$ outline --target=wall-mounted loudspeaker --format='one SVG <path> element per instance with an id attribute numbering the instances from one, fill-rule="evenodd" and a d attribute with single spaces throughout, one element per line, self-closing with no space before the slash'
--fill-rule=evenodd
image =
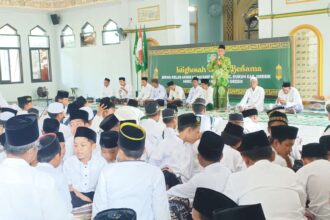
<path id="1" fill-rule="evenodd" d="M 56 14 L 52 14 L 50 15 L 53 25 L 58 25 L 60 22 L 60 16 Z"/>

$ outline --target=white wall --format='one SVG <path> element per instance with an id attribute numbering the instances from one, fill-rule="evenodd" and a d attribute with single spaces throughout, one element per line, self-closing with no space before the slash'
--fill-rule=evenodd
<path id="1" fill-rule="evenodd" d="M 147 37 L 156 39 L 162 45 L 182 44 L 189 43 L 189 27 L 188 0 L 182 0 L 178 1 L 172 0 L 138 0 L 134 1 L 124 0 L 120 3 L 116 4 L 103 4 L 90 7 L 84 7 L 67 10 L 60 12 L 61 20 L 61 24 L 56 30 L 56 35 L 59 37 L 61 31 L 65 25 L 69 25 L 73 28 L 76 38 L 76 47 L 63 49 L 59 48 L 60 54 L 61 78 L 60 87 L 66 88 L 75 87 L 79 88 L 79 94 L 86 96 L 99 97 L 101 93 L 104 76 L 110 78 L 113 87 L 115 91 L 118 89 L 118 77 L 122 76 L 126 77 L 128 83 L 132 83 L 136 90 L 137 84 L 137 79 L 134 67 L 134 61 L 132 69 L 129 61 L 132 56 L 135 34 L 129 34 L 126 40 L 117 45 L 113 45 L 103 46 L 101 33 L 104 25 L 110 17 L 121 27 L 125 29 L 133 29 L 140 26 L 153 27 L 175 24 L 182 25 L 183 28 L 167 30 L 147 32 Z M 79 36 L 81 29 L 86 20 L 94 26 L 97 36 L 97 45 L 92 47 L 80 47 Z M 137 9 L 143 7 L 152 6 L 154 5 L 160 5 L 160 20 L 142 23 L 137 23 Z"/>
<path id="2" fill-rule="evenodd" d="M 16 29 L 21 38 L 22 66 L 23 75 L 23 79 L 24 83 L 14 84 L 0 84 L 0 91 L 7 101 L 16 101 L 17 96 L 30 95 L 37 99 L 36 91 L 39 86 L 45 86 L 49 89 L 50 97 L 53 97 L 56 92 L 57 88 L 57 83 L 59 80 L 59 71 L 57 59 L 58 57 L 56 41 L 54 40 L 55 36 L 54 29 L 49 16 L 48 12 L 36 10 L 26 9 L 9 9 L 0 8 L 0 27 L 8 23 Z M 31 83 L 30 57 L 29 56 L 28 36 L 31 29 L 35 27 L 36 25 L 40 25 L 44 29 L 45 29 L 50 37 L 50 44 L 52 71 L 52 82 L 40 83 Z"/>
<path id="3" fill-rule="evenodd" d="M 0 91 L 7 100 L 11 101 L 15 101 L 17 96 L 32 94 L 36 96 L 35 92 L 37 87 L 46 85 L 49 89 L 51 98 L 55 95 L 57 89 L 65 89 L 69 90 L 73 87 L 79 87 L 78 94 L 86 96 L 99 97 L 101 93 L 104 76 L 110 78 L 115 91 L 118 87 L 118 77 L 123 76 L 127 78 L 128 83 L 132 83 L 136 88 L 137 82 L 137 78 L 135 72 L 134 62 L 131 68 L 130 61 L 134 44 L 135 33 L 128 35 L 127 39 L 119 44 L 102 46 L 102 35 L 103 25 L 110 19 L 114 20 L 119 26 L 125 29 L 133 29 L 140 26 L 155 27 L 169 25 L 182 25 L 181 29 L 175 29 L 147 32 L 147 37 L 156 39 L 162 45 L 185 44 L 189 43 L 189 14 L 188 12 L 189 0 L 122 0 L 117 2 L 92 5 L 74 8 L 53 12 L 59 14 L 61 18 L 60 25 L 53 26 L 49 17 L 50 12 L 46 11 L 26 9 L 14 9 L 4 8 L 0 9 L 0 26 L 8 23 L 17 29 L 21 36 L 22 44 L 24 83 L 22 84 L 0 85 Z M 47 83 L 31 83 L 30 74 L 30 64 L 28 46 L 28 36 L 30 29 L 37 25 L 39 25 L 47 31 L 50 37 L 51 47 L 52 71 L 53 82 Z M 160 5 L 160 20 L 141 23 L 137 23 L 137 9 L 155 5 Z M 87 21 L 94 26 L 96 33 L 96 45 L 92 47 L 80 47 L 80 36 L 81 28 Z M 60 39 L 61 31 L 65 25 L 70 25 L 73 29 L 75 34 L 76 44 L 75 48 L 60 48 Z"/>
<path id="4" fill-rule="evenodd" d="M 323 95 L 330 96 L 330 89 L 329 85 L 330 79 L 330 63 L 327 62 L 330 55 L 330 27 L 329 29 L 330 21 L 330 16 L 327 14 L 319 14 L 317 15 L 313 15 L 294 17 L 281 18 L 270 20 L 272 19 L 261 19 L 259 25 L 259 38 L 264 38 L 285 36 L 289 36 L 290 32 L 296 27 L 300 25 L 305 24 L 311 25 L 317 28 L 321 33 L 323 40 Z M 285 4 L 284 0 L 283 1 L 273 0 L 273 15 L 294 12 L 314 10 L 319 9 L 323 9 L 327 8 L 330 1 L 328 0 L 321 0 L 302 3 L 296 4 Z M 259 0 L 259 15 L 271 15 L 271 0 Z M 273 25 L 273 31 L 271 30 Z"/>

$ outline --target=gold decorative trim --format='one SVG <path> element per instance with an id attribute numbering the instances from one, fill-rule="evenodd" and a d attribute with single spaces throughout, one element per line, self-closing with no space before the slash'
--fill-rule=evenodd
<path id="1" fill-rule="evenodd" d="M 145 28 L 145 31 L 158 31 L 163 30 L 174 29 L 179 28 L 182 26 L 180 25 L 164 25 L 166 26 L 151 27 Z M 128 33 L 135 33 L 136 29 L 125 29 L 124 31 Z"/>
<path id="2" fill-rule="evenodd" d="M 314 32 L 318 39 L 318 76 L 319 80 L 318 91 L 318 96 L 322 96 L 323 94 L 323 38 L 321 33 L 318 29 L 318 28 L 312 25 L 308 24 L 303 24 L 296 27 L 290 32 L 290 36 L 294 36 L 294 34 L 298 31 L 302 29 L 308 29 Z M 294 52 L 293 54 L 293 61 L 294 59 Z M 294 79 L 294 76 L 291 77 Z M 294 69 L 294 65 L 292 65 L 293 67 Z M 293 73 L 294 75 L 294 70 Z"/>
<path id="3" fill-rule="evenodd" d="M 148 51 L 148 55 L 167 55 L 188 54 L 209 53 L 214 53 L 218 50 L 218 46 L 211 46 L 209 47 L 200 47 L 184 48 L 162 49 L 154 49 L 156 50 L 151 49 Z M 275 42 L 271 43 L 250 44 L 234 45 L 228 45 L 226 46 L 226 50 L 227 52 L 234 51 L 244 51 L 261 50 L 272 49 L 289 48 L 290 46 L 290 42 L 278 42 L 274 43 Z"/>
<path id="4" fill-rule="evenodd" d="M 297 12 L 287 13 L 278 14 L 270 15 L 263 15 L 259 16 L 259 19 L 274 19 L 283 18 L 292 17 L 303 16 L 310 15 L 323 14 L 328 13 L 328 9 L 316 9 L 318 10 L 313 10 Z"/>
<path id="5" fill-rule="evenodd" d="M 286 4 L 295 4 L 304 3 L 311 2 L 320 1 L 318 0 L 296 0 L 293 2 L 292 2 L 288 0 L 286 0 Z"/>

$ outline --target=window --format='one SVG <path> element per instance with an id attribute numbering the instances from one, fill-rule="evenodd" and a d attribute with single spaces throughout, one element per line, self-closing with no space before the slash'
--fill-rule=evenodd
<path id="1" fill-rule="evenodd" d="M 61 39 L 61 48 L 71 48 L 75 47 L 75 38 L 73 30 L 70 26 L 67 25 L 63 28 L 62 33 L 60 37 Z"/>
<path id="2" fill-rule="evenodd" d="M 0 28 L 0 84 L 18 83 L 22 83 L 22 74 L 21 53 L 20 37 L 21 36 L 17 35 L 17 30 L 8 24 L 7 24 Z"/>
<path id="3" fill-rule="evenodd" d="M 30 56 L 31 74 L 31 78 L 32 82 L 40 82 L 51 81 L 51 73 L 50 54 L 49 37 L 44 29 L 43 29 L 39 26 L 34 27 L 30 32 L 29 39 Z"/>
<path id="4" fill-rule="evenodd" d="M 120 36 L 118 31 L 118 27 L 116 23 L 110 19 L 104 26 L 103 29 L 102 36 L 103 44 L 106 45 L 116 44 L 120 43 Z"/>
<path id="5" fill-rule="evenodd" d="M 81 46 L 83 47 L 96 45 L 96 34 L 92 25 L 87 22 L 86 22 L 84 26 L 82 27 L 80 36 L 81 42 Z"/>

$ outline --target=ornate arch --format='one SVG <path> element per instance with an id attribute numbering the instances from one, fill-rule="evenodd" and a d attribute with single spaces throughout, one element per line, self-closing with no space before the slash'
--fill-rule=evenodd
<path id="1" fill-rule="evenodd" d="M 312 25 L 308 24 L 303 24 L 296 27 L 290 32 L 290 36 L 292 37 L 293 43 L 293 83 L 295 84 L 297 81 L 297 77 L 296 73 L 297 69 L 297 64 L 302 61 L 297 60 L 300 58 L 303 59 L 304 57 L 302 57 L 298 54 L 298 50 L 299 52 L 304 52 L 301 47 L 298 49 L 297 46 L 299 45 L 297 41 L 302 39 L 296 39 L 299 33 L 305 30 L 311 31 L 315 36 L 317 40 L 316 44 L 317 46 L 317 50 L 316 54 L 317 58 L 317 73 L 318 83 L 317 94 L 312 94 L 315 95 L 322 96 L 323 94 L 323 40 L 322 35 L 318 28 Z M 305 57 L 306 59 L 312 58 L 310 54 L 309 53 L 309 57 Z M 305 53 L 309 52 L 306 47 Z M 303 44 L 299 47 L 305 46 L 307 46 L 302 43 Z M 302 63 L 303 65 L 303 60 Z"/>

